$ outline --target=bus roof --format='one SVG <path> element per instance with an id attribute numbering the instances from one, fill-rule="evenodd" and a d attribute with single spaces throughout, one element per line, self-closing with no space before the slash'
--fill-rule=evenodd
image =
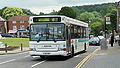
<path id="1" fill-rule="evenodd" d="M 67 24 L 71 24 L 78 25 L 85 27 L 88 27 L 88 23 L 86 23 L 82 21 L 77 20 L 66 16 L 58 15 L 44 15 L 42 16 L 31 16 L 30 19 L 33 19 L 35 17 L 61 17 L 61 22 L 63 22 Z"/>

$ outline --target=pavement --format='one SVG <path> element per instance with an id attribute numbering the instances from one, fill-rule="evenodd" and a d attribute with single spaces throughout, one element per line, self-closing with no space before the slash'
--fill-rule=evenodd
<path id="1" fill-rule="evenodd" d="M 91 57 L 85 62 L 81 68 L 120 68 L 120 45 L 119 47 L 118 43 L 114 43 L 114 45 L 112 48 L 109 43 L 108 45 L 107 43 L 108 49 L 106 50 L 101 50 L 99 47 L 99 50 Z"/>
<path id="2" fill-rule="evenodd" d="M 6 51 L 0 51 L 0 55 L 9 54 L 15 54 L 25 52 L 29 51 L 29 47 L 23 47 L 22 51 L 21 48 L 17 48 L 17 49 L 11 51 L 7 51 L 7 54 Z"/>

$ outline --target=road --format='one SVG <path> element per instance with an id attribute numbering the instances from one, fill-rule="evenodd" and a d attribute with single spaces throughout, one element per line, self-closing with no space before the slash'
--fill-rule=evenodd
<path id="1" fill-rule="evenodd" d="M 89 54 L 95 50 L 95 49 L 99 47 L 94 46 L 90 46 L 87 52 L 83 53 L 81 52 L 77 54 L 73 57 L 72 58 L 66 57 L 67 58 L 58 56 L 53 57 L 49 57 L 45 60 L 41 60 L 40 57 L 37 56 L 33 57 L 29 56 L 28 52 L 21 53 L 17 54 L 0 55 L 0 68 L 75 68 L 76 65 L 84 58 Z"/>

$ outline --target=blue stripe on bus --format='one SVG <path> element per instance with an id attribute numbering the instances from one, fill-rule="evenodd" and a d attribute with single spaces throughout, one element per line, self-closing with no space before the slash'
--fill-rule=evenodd
<path id="1" fill-rule="evenodd" d="M 87 38 L 83 39 L 79 39 L 78 42 L 85 42 L 89 40 L 90 39 Z"/>

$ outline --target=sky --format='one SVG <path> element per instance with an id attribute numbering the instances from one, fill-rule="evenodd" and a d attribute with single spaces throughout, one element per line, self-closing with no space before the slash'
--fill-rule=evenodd
<path id="1" fill-rule="evenodd" d="M 68 6 L 72 7 L 70 6 L 78 6 L 96 4 L 109 3 L 116 2 L 120 1 L 120 0 L 0 0 L 0 9 L 1 9 L 8 6 L 15 7 L 19 8 L 30 9 L 33 13 L 38 14 L 41 12 L 45 13 L 49 13 L 53 11 L 53 10 L 58 11 L 62 8 L 61 7 Z"/>

